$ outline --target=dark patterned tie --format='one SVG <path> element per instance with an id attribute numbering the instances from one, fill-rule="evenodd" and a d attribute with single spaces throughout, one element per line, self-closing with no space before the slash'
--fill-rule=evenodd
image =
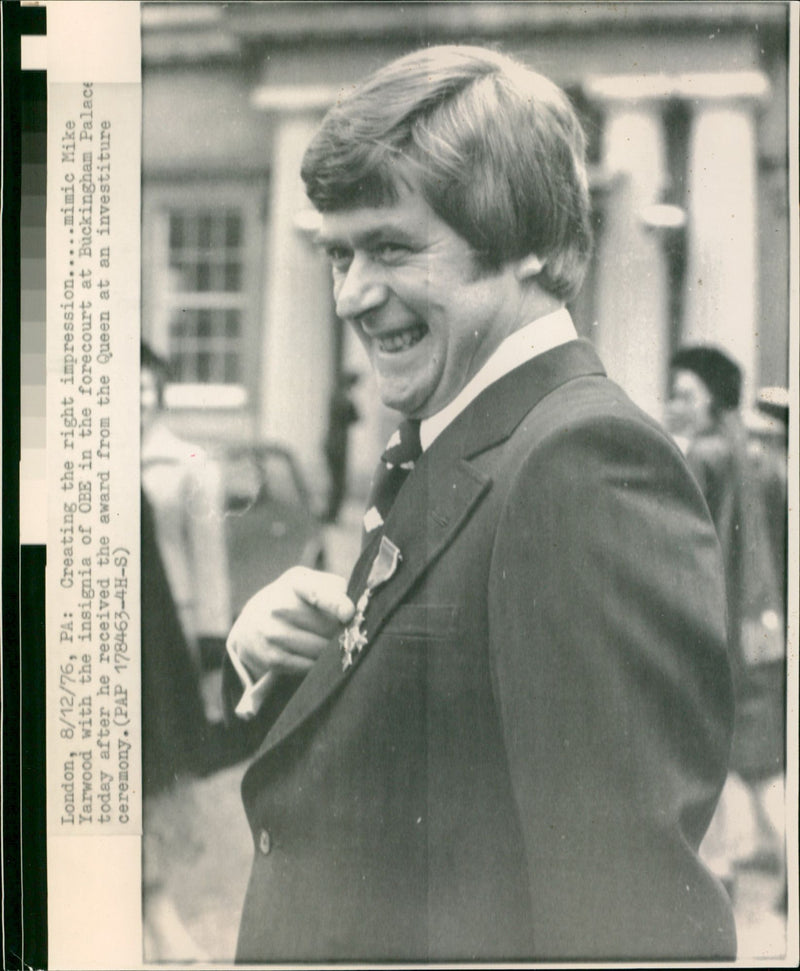
<path id="1" fill-rule="evenodd" d="M 375 473 L 363 522 L 362 547 L 366 544 L 380 529 L 403 483 L 413 468 L 421 453 L 419 430 L 420 424 L 419 420 L 405 419 L 389 440 Z"/>

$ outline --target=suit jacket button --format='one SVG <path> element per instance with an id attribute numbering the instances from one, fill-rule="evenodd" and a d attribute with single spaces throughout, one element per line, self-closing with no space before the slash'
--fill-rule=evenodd
<path id="1" fill-rule="evenodd" d="M 258 843 L 259 851 L 264 855 L 270 854 L 271 846 L 271 840 L 270 835 L 267 829 L 261 829 L 258 838 Z"/>

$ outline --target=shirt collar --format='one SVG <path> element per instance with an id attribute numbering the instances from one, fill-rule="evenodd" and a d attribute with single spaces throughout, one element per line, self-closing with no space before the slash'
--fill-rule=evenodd
<path id="1" fill-rule="evenodd" d="M 504 340 L 480 369 L 451 402 L 436 414 L 422 420 L 420 427 L 420 440 L 424 452 L 452 421 L 485 389 L 518 366 L 547 351 L 577 338 L 577 334 L 569 311 L 563 307 L 520 328 Z"/>

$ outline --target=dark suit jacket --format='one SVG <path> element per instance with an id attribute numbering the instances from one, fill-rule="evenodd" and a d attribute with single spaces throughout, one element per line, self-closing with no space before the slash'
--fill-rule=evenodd
<path id="1" fill-rule="evenodd" d="M 243 781 L 242 793 L 254 840 L 254 860 L 240 927 L 238 959 L 254 961 L 683 958 L 731 956 L 736 946 L 729 901 L 696 857 L 725 775 L 733 713 L 725 647 L 724 592 L 719 549 L 703 498 L 672 441 L 610 382 L 590 345 L 577 340 L 524 364 L 482 393 L 424 453 L 386 520 L 385 532 L 403 552 L 398 573 L 374 595 L 365 617 L 369 644 L 353 669 L 343 672 L 337 643 L 331 643 L 273 724 Z M 374 542 L 354 567 L 349 594 L 359 596 L 375 552 Z"/>

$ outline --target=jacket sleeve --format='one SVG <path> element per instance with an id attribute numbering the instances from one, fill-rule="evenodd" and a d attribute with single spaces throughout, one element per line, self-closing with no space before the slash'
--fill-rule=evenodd
<path id="1" fill-rule="evenodd" d="M 515 795 L 526 847 L 536 951 L 544 957 L 646 958 L 730 956 L 736 948 L 730 908 L 722 890 L 700 864 L 695 853 L 711 817 L 726 771 L 732 723 L 731 687 L 726 655 L 724 583 L 718 545 L 701 495 L 672 442 L 641 420 L 591 419 L 555 434 L 525 462 L 511 484 L 497 533 L 490 575 L 490 644 L 495 689 Z"/>

